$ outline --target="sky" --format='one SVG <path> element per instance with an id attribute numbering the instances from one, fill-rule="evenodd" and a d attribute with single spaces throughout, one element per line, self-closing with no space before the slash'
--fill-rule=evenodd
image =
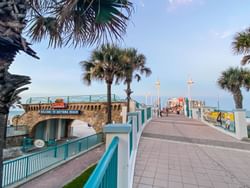
<path id="1" fill-rule="evenodd" d="M 147 57 L 147 66 L 151 68 L 152 72 L 152 76 L 145 78 L 144 76 L 140 82 L 134 81 L 132 85 L 133 95 L 135 96 L 156 95 L 156 89 L 155 84 L 158 78 L 161 84 L 160 90 L 161 96 L 172 97 L 187 96 L 187 81 L 190 77 L 194 82 L 191 92 L 192 98 L 196 98 L 210 101 L 211 105 L 215 105 L 218 99 L 222 101 L 230 101 L 224 103 L 230 103 L 230 109 L 233 103 L 232 96 L 218 87 L 216 82 L 222 71 L 231 66 L 240 66 L 241 55 L 234 55 L 231 48 L 231 44 L 235 33 L 244 30 L 250 26 L 250 15 L 249 10 L 250 4 L 250 0 L 159 0 L 155 1 L 143 0 L 134 0 L 134 11 L 128 25 L 126 34 L 118 44 L 122 47 L 133 47 L 143 54 Z M 41 59 L 37 60 L 23 53 L 19 54 L 12 65 L 10 71 L 13 73 L 30 76 L 33 82 L 29 86 L 29 90 L 22 93 L 21 95 L 24 99 L 31 96 L 50 96 L 102 94 L 106 94 L 106 84 L 94 81 L 91 86 L 84 85 L 81 79 L 82 72 L 79 62 L 84 60 L 88 60 L 91 52 L 96 46 L 89 47 L 73 48 L 66 47 L 59 49 L 47 48 L 48 44 L 46 40 L 41 43 L 31 45 Z M 112 92 L 120 96 L 124 96 L 125 85 L 113 85 Z M 250 101 L 250 93 L 244 92 L 245 102 L 246 107 Z"/>

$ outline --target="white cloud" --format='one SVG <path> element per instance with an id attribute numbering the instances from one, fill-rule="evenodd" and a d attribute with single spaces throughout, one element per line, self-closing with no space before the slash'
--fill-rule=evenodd
<path id="1" fill-rule="evenodd" d="M 233 35 L 234 33 L 234 32 L 230 30 L 222 31 L 218 32 L 218 31 L 211 30 L 211 34 L 217 38 L 224 39 L 229 37 Z"/>
<path id="2" fill-rule="evenodd" d="M 217 37 L 215 38 L 224 39 L 229 38 L 233 36 L 238 32 L 245 30 L 248 27 L 244 26 L 243 26 L 241 27 L 228 29 L 223 31 L 211 30 L 210 31 L 211 35 Z"/>
<path id="3" fill-rule="evenodd" d="M 194 2 L 194 0 L 168 0 L 168 5 L 167 9 L 168 11 L 172 11 L 181 6 L 185 6 L 190 4 Z"/>
<path id="4" fill-rule="evenodd" d="M 193 0 L 168 0 L 169 4 L 173 4 L 171 5 L 175 4 L 173 5 L 179 5 L 188 4 L 193 2 Z"/>

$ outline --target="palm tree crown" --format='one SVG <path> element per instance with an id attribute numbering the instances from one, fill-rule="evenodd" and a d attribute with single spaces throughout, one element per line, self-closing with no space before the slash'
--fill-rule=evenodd
<path id="1" fill-rule="evenodd" d="M 244 55 L 241 61 L 241 64 L 244 65 L 248 63 L 249 63 L 250 57 L 250 28 L 242 32 L 237 33 L 234 38 L 234 41 L 232 43 L 232 47 L 235 54 L 242 54 Z"/>
<path id="2" fill-rule="evenodd" d="M 81 64 L 83 71 L 83 80 L 87 85 L 91 85 L 92 80 L 103 81 L 107 84 L 107 99 L 108 99 L 107 103 L 108 115 L 107 119 L 107 123 L 111 123 L 112 122 L 111 101 L 111 86 L 113 82 L 116 77 L 117 73 L 121 71 L 120 61 L 121 57 L 121 50 L 115 45 L 105 44 L 107 45 L 103 45 L 98 49 L 93 51 L 91 57 L 89 61 L 83 61 L 79 63 Z"/>
<path id="3" fill-rule="evenodd" d="M 248 90 L 249 90 L 250 84 L 250 71 L 247 69 L 240 68 L 236 67 L 236 68 L 231 67 L 224 71 L 223 71 L 220 77 L 217 82 L 220 87 L 225 90 L 227 90 L 232 93 L 235 102 L 235 106 L 238 110 L 238 108 L 242 108 L 242 102 L 243 98 L 241 90 L 242 87 L 244 87 Z"/>
<path id="4" fill-rule="evenodd" d="M 135 48 L 130 48 L 123 50 L 122 57 L 122 62 L 121 66 L 122 68 L 120 72 L 118 72 L 117 80 L 116 82 L 123 80 L 126 85 L 127 85 L 127 89 L 125 91 L 127 95 L 127 110 L 129 113 L 130 101 L 130 95 L 132 94 L 131 85 L 133 78 L 134 78 L 138 81 L 142 80 L 141 79 L 141 75 L 145 74 L 143 75 L 149 76 L 151 73 L 151 69 L 147 67 L 146 66 L 146 58 L 143 54 L 139 54 Z"/>
<path id="5" fill-rule="evenodd" d="M 126 27 L 126 23 L 132 10 L 132 3 L 127 0 L 63 0 L 59 1 L 49 0 L 30 0 L 30 19 L 31 23 L 29 35 L 35 41 L 39 41 L 46 36 L 49 37 L 49 45 L 60 46 L 63 44 L 81 45 L 97 43 L 112 37 L 117 39 L 121 37 L 121 35 L 125 33 Z"/>

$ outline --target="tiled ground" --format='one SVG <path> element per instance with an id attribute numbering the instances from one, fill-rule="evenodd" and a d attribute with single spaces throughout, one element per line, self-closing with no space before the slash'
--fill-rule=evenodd
<path id="1" fill-rule="evenodd" d="M 227 187 L 235 188 L 240 187 L 250 187 L 250 152 L 246 151 L 239 151 L 232 149 L 225 149 L 191 144 L 179 143 L 157 139 L 145 138 L 141 138 L 141 140 L 138 152 L 135 170 L 134 187 L 167 187 L 172 188 L 185 187 L 214 187 L 218 188 Z"/>
<path id="2" fill-rule="evenodd" d="M 226 148 L 213 146 L 199 145 L 192 143 L 188 143 L 155 138 L 142 137 L 140 141 L 136 162 L 134 181 L 133 187 L 138 188 L 148 187 L 155 188 L 165 187 L 172 188 L 203 188 L 207 187 L 220 188 L 228 187 L 229 188 L 250 188 L 250 150 L 238 150 L 231 148 Z M 175 123 L 179 126 L 185 127 L 186 132 L 182 131 L 184 137 L 192 135 L 193 138 L 204 138 L 214 140 L 220 140 L 234 142 L 238 142 L 238 141 L 215 130 L 210 130 L 211 128 L 204 125 L 197 125 L 199 126 L 204 126 L 205 132 L 197 131 L 193 128 L 188 129 L 185 119 L 181 117 L 182 123 Z M 168 119 L 157 119 L 161 121 L 161 126 L 155 127 L 158 124 L 156 119 L 146 127 L 145 132 L 153 130 L 159 134 L 163 134 L 167 135 L 169 131 L 156 130 L 164 126 L 173 125 L 171 129 L 176 130 L 169 133 L 173 135 L 182 134 L 174 127 L 174 120 L 179 121 L 179 116 L 174 116 Z M 192 125 L 191 120 L 187 119 L 189 127 L 195 127 L 196 125 Z M 199 124 L 196 120 L 193 124 Z M 167 130 L 169 128 L 165 127 L 163 129 Z M 168 121 L 164 124 L 164 120 Z M 192 130 L 192 134 L 188 132 Z"/>
<path id="3" fill-rule="evenodd" d="M 144 132 L 149 133 L 162 134 L 164 135 L 179 136 L 190 138 L 206 139 L 213 140 L 224 141 L 228 141 L 239 142 L 233 138 L 218 131 L 198 121 L 189 119 L 181 115 L 170 115 L 170 116 L 157 119 L 154 119 L 144 130 Z"/>

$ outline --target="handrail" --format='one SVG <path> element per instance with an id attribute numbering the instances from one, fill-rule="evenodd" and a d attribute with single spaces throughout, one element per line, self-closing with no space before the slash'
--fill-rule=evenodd
<path id="1" fill-rule="evenodd" d="M 116 135 L 116 137 L 114 137 L 111 143 L 106 151 L 100 160 L 97 166 L 92 174 L 85 185 L 84 188 L 96 188 L 100 186 L 105 175 L 107 169 L 116 151 L 118 150 L 119 139 Z M 116 169 L 116 173 L 117 171 L 117 163 L 115 167 Z M 117 180 L 112 179 L 112 181 L 116 181 L 117 183 Z M 114 177 L 117 177 L 117 173 L 116 176 Z M 114 186 L 117 187 L 117 186 L 118 185 Z"/>
<path id="2" fill-rule="evenodd" d="M 32 97 L 26 100 L 26 104 L 46 104 L 54 102 L 55 100 L 61 98 L 59 99 L 64 99 L 64 102 L 67 103 L 87 102 L 103 102 L 107 100 L 107 95 L 103 94 L 101 95 L 87 95 L 69 96 L 59 96 L 41 97 Z M 118 95 L 113 94 L 111 97 L 113 102 L 120 101 L 125 101 L 117 96 Z"/>
<path id="3" fill-rule="evenodd" d="M 55 165 L 64 160 L 67 160 L 72 157 L 84 151 L 86 151 L 90 148 L 94 147 L 101 143 L 102 143 L 103 135 L 102 133 L 98 133 L 89 136 L 73 140 L 63 144 L 47 148 L 47 149 L 13 159 L 9 160 L 3 162 L 3 178 L 2 187 L 4 187 L 17 182 L 28 177 L 29 176 L 37 172 L 53 165 Z"/>

